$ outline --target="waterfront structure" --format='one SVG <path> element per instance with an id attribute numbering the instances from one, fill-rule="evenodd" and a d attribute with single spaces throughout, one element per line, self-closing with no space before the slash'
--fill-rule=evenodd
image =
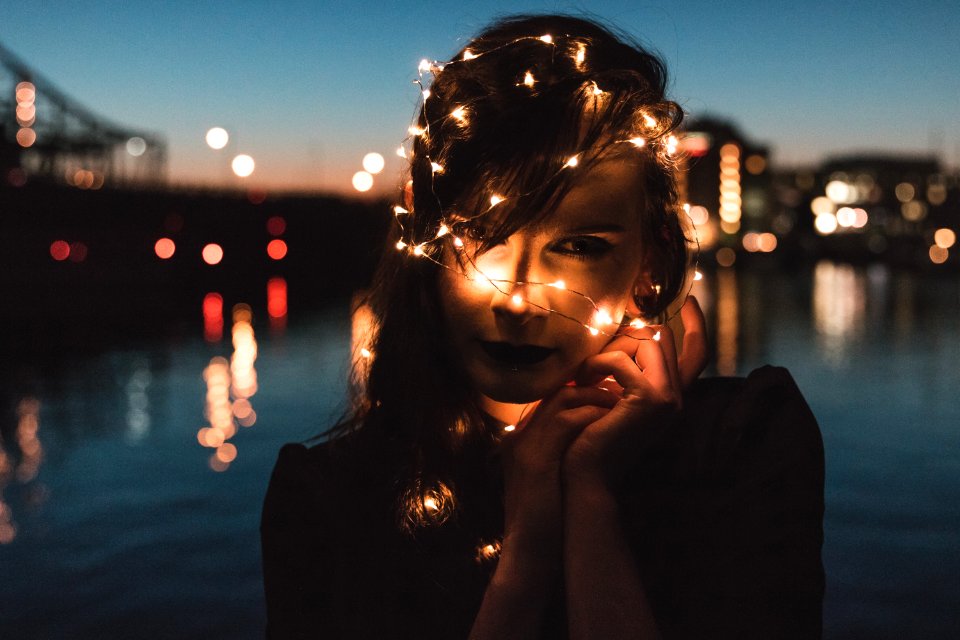
<path id="1" fill-rule="evenodd" d="M 75 101 L 0 44 L 0 181 L 17 187 L 32 177 L 66 183 L 82 189 L 97 189 L 105 184 L 124 185 L 156 185 L 164 181 L 166 162 L 166 143 L 160 136 L 116 124 Z"/>

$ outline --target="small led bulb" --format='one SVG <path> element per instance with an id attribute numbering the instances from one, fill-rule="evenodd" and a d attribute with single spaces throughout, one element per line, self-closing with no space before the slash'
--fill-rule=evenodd
<path id="1" fill-rule="evenodd" d="M 523 84 L 529 87 L 533 87 L 535 83 L 535 79 L 533 75 L 530 71 L 527 71 L 524 77 Z"/>
<path id="2" fill-rule="evenodd" d="M 523 302 L 523 298 L 518 294 L 516 294 L 512 296 L 511 301 L 514 306 L 520 306 Z"/>
<path id="3" fill-rule="evenodd" d="M 468 49 L 466 49 L 463 54 L 463 58 L 461 58 L 465 61 L 474 59 L 478 56 Z"/>
<path id="4" fill-rule="evenodd" d="M 542 36 L 539 39 L 544 42 L 549 44 L 553 44 L 553 39 L 551 35 L 547 34 Z"/>
<path id="5" fill-rule="evenodd" d="M 506 199 L 501 196 L 497 195 L 493 195 L 490 199 L 491 206 L 495 206 L 504 201 Z"/>
<path id="6" fill-rule="evenodd" d="M 567 167 L 575 167 L 579 164 L 579 159 L 577 155 L 574 155 L 569 158 L 566 162 L 564 166 Z"/>

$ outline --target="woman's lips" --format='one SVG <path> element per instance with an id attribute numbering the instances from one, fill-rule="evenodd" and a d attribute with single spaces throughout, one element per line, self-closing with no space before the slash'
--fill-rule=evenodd
<path id="1" fill-rule="evenodd" d="M 532 345 L 515 345 L 505 342 L 480 341 L 480 345 L 483 351 L 495 361 L 508 365 L 524 365 L 528 366 L 537 364 L 545 360 L 557 350 L 555 349 Z"/>

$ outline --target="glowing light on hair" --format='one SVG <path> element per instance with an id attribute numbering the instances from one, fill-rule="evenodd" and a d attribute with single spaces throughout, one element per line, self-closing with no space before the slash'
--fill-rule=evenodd
<path id="1" fill-rule="evenodd" d="M 450 115 L 454 118 L 463 123 L 466 119 L 466 110 L 464 106 L 460 106 L 451 111 Z"/>
<path id="2" fill-rule="evenodd" d="M 426 132 L 426 130 L 420 127 L 416 126 L 411 126 L 407 129 L 409 133 L 414 136 L 423 136 Z"/>
<path id="3" fill-rule="evenodd" d="M 431 65 L 430 61 L 426 59 L 422 59 L 418 66 L 418 71 L 421 73 L 427 72 L 431 70 Z"/>
<path id="4" fill-rule="evenodd" d="M 398 240 L 395 246 L 398 250 L 402 250 L 406 248 L 408 245 L 402 240 Z"/>
<path id="5" fill-rule="evenodd" d="M 422 91 L 422 95 L 424 99 L 425 100 L 430 97 L 431 93 L 429 89 L 425 89 Z"/>
<path id="6" fill-rule="evenodd" d="M 535 83 L 535 79 L 531 71 L 527 71 L 524 76 L 523 83 L 525 85 L 532 88 Z"/>
<path id="7" fill-rule="evenodd" d="M 601 95 L 605 92 L 601 89 L 600 89 L 596 82 L 592 82 L 592 94 L 596 96 Z"/>
<path id="8" fill-rule="evenodd" d="M 546 43 L 551 44 L 553 43 L 553 39 L 551 35 L 547 34 L 546 34 L 538 38 L 542 41 Z"/>
<path id="9" fill-rule="evenodd" d="M 472 53 L 469 49 L 464 50 L 464 51 L 462 59 L 465 61 L 471 60 L 477 57 L 476 55 Z"/>
<path id="10" fill-rule="evenodd" d="M 433 173 L 442 173 L 444 169 L 445 168 L 441 165 L 435 162 L 431 162 L 431 168 Z"/>
<path id="11" fill-rule="evenodd" d="M 462 248 L 464 247 L 464 243 L 460 237 L 454 237 L 453 241 L 455 246 L 455 247 L 463 249 Z"/>
<path id="12" fill-rule="evenodd" d="M 523 297 L 518 294 L 516 294 L 511 297 L 511 301 L 514 306 L 518 306 L 522 305 L 523 301 Z"/>
<path id="13" fill-rule="evenodd" d="M 586 44 L 580 43 L 574 56 L 574 62 L 578 68 L 582 67 L 585 61 L 586 53 Z"/>
<path id="14" fill-rule="evenodd" d="M 438 230 L 437 236 L 435 237 L 440 238 L 448 234 L 450 231 L 449 227 L 445 224 L 441 224 Z"/>
<path id="15" fill-rule="evenodd" d="M 579 163 L 579 156 L 575 155 L 569 158 L 565 163 L 564 167 L 576 167 Z"/>
<path id="16" fill-rule="evenodd" d="M 548 286 L 559 289 L 564 290 L 566 289 L 566 285 L 564 281 L 562 280 L 558 280 L 556 281 L 548 284 Z"/>
<path id="17" fill-rule="evenodd" d="M 644 113 L 642 117 L 644 124 L 648 129 L 652 129 L 656 128 L 657 124 L 656 119 L 649 115 Z"/>
<path id="18" fill-rule="evenodd" d="M 505 198 L 501 196 L 497 195 L 493 195 L 490 199 L 491 206 L 495 206 L 499 204 L 505 200 Z"/>
<path id="19" fill-rule="evenodd" d="M 406 151 L 402 145 L 400 145 L 396 150 L 396 155 L 402 158 L 406 159 L 407 157 Z"/>
<path id="20" fill-rule="evenodd" d="M 507 425 L 502 429 L 506 432 L 511 432 L 515 430 L 516 429 L 516 425 L 510 424 Z"/>
<path id="21" fill-rule="evenodd" d="M 646 139 L 640 137 L 629 138 L 628 142 L 639 148 L 644 147 L 646 143 Z"/>

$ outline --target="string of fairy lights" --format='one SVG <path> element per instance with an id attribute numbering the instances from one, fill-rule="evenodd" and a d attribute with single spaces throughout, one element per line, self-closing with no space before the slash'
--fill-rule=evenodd
<path id="1" fill-rule="evenodd" d="M 531 195 L 534 191 L 510 195 L 496 192 L 489 193 L 488 206 L 471 216 L 458 213 L 450 217 L 442 217 L 432 238 L 414 239 L 404 224 L 404 218 L 414 213 L 399 203 L 393 207 L 394 219 L 401 233 L 395 248 L 417 259 L 426 259 L 441 268 L 452 271 L 472 282 L 486 283 L 518 307 L 526 305 L 579 324 L 593 336 L 603 335 L 610 337 L 625 335 L 638 340 L 660 340 L 660 330 L 649 337 L 620 332 L 626 327 L 637 329 L 646 327 L 646 321 L 640 317 L 619 323 L 587 293 L 568 288 L 562 279 L 551 282 L 519 281 L 492 277 L 480 269 L 459 230 L 509 200 Z M 418 484 L 404 492 L 407 523 L 439 525 L 446 521 L 453 512 L 455 499 L 452 490 L 440 480 L 428 488 Z M 630 137 L 612 142 L 661 154 L 660 160 L 665 163 L 673 160 L 679 148 L 679 140 L 651 114 L 641 111 L 636 115 L 640 130 Z M 481 52 L 465 49 L 460 58 L 444 62 L 424 59 L 419 62 L 416 83 L 420 90 L 421 110 L 424 114 L 432 92 L 423 79 L 428 74 L 435 76 L 451 64 L 464 64 L 522 42 L 537 41 L 554 48 L 561 46 L 551 34 L 538 36 L 525 36 Z M 592 318 L 587 322 L 556 309 L 541 305 L 513 291 L 531 286 L 545 286 L 585 300 L 592 309 Z M 577 70 L 582 70 L 587 63 L 589 44 L 581 39 L 561 36 Z M 695 246 L 693 274 L 682 298 L 689 296 L 694 282 L 703 278 L 698 269 L 700 244 L 695 225 L 689 215 L 691 207 L 684 203 L 682 212 L 688 219 Z M 481 564 L 496 561 L 501 549 L 501 540 L 481 540 L 476 548 L 475 560 Z M 431 122 L 424 117 L 424 126 L 412 124 L 397 150 L 399 157 L 411 159 L 404 145 L 414 138 L 429 139 Z M 583 163 L 585 151 L 559 159 L 558 169 L 544 185 L 548 184 L 562 172 L 575 170 Z M 448 117 L 464 128 L 469 125 L 471 113 L 469 105 L 461 104 L 450 110 Z M 436 257 L 439 243 L 450 243 L 457 258 L 457 269 Z M 595 80 L 589 80 L 580 89 L 595 100 L 602 100 L 606 92 Z M 538 81 L 532 70 L 522 70 L 518 84 L 533 90 Z M 436 159 L 426 156 L 431 168 L 431 180 L 444 172 L 444 166 Z M 373 354 L 366 348 L 361 350 L 363 358 L 372 358 Z M 516 430 L 513 424 L 503 427 L 504 433 Z M 679 307 L 662 322 L 666 322 L 679 313 Z M 438 205 L 443 208 L 435 189 L 431 189 Z M 659 295 L 661 285 L 653 283 L 652 288 Z M 464 265 L 469 265 L 473 273 L 466 273 Z M 521 419 L 530 406 L 523 408 Z"/>

